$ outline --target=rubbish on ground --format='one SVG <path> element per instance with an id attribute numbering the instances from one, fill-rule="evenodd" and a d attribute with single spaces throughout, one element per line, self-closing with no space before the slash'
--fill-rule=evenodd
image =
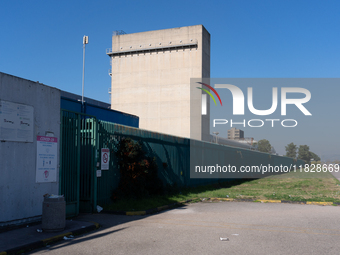
<path id="1" fill-rule="evenodd" d="M 43 232 L 43 230 L 41 229 L 37 229 L 38 234 L 39 233 Z"/>
<path id="2" fill-rule="evenodd" d="M 220 237 L 220 240 L 223 241 L 229 241 L 229 238 L 224 238 Z"/>
<path id="3" fill-rule="evenodd" d="M 53 194 L 48 197 L 50 198 L 60 198 L 65 196 L 63 195 L 55 195 Z"/>
<path id="4" fill-rule="evenodd" d="M 70 240 L 74 238 L 74 237 L 75 236 L 71 235 L 68 237 L 64 236 L 63 239 L 66 240 Z"/>
<path id="5" fill-rule="evenodd" d="M 240 234 L 233 234 L 231 235 L 237 236 Z"/>
<path id="6" fill-rule="evenodd" d="M 97 211 L 98 213 L 102 211 L 103 209 L 101 206 L 97 205 Z"/>
<path id="7" fill-rule="evenodd" d="M 229 195 L 226 195 L 227 198 L 229 198 Z"/>

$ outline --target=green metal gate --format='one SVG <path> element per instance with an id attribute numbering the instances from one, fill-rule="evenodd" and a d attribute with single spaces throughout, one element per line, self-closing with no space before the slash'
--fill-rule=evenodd
<path id="1" fill-rule="evenodd" d="M 66 110 L 61 110 L 61 132 L 60 155 L 60 194 L 65 196 L 66 204 L 66 216 L 74 216 L 82 212 L 91 212 L 95 210 L 97 197 L 96 158 L 96 117 Z"/>

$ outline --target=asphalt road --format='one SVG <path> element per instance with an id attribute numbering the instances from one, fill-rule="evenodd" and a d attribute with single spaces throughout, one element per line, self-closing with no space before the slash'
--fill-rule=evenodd
<path id="1" fill-rule="evenodd" d="M 329 206 L 286 204 L 239 202 L 220 202 L 218 203 L 198 203 L 167 211 L 155 215 L 143 216 L 121 216 L 104 214 L 90 215 L 82 215 L 79 219 L 96 221 L 104 226 L 97 231 L 75 239 L 61 242 L 51 246 L 31 253 L 34 254 L 152 254 L 278 254 L 340 254 L 340 206 Z M 229 241 L 221 241 L 220 237 L 229 239 Z"/>

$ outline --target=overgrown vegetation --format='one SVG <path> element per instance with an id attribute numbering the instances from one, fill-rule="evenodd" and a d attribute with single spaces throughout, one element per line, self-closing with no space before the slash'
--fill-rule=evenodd
<path id="1" fill-rule="evenodd" d="M 314 153 L 309 150 L 309 146 L 305 145 L 301 145 L 298 147 L 292 142 L 286 146 L 285 147 L 286 151 L 286 155 L 285 156 L 304 160 L 306 164 L 311 164 L 311 160 L 313 160 L 313 162 L 317 162 L 321 161 L 321 159 L 318 155 Z M 298 149 L 298 153 L 297 155 L 297 151 Z"/>
<path id="2" fill-rule="evenodd" d="M 261 139 L 263 140 L 258 141 L 258 150 L 261 152 L 270 153 L 272 148 L 272 147 L 269 141 L 265 139 Z"/>
<path id="3" fill-rule="evenodd" d="M 287 157 L 296 158 L 297 152 L 297 146 L 292 142 L 290 143 L 286 146 L 285 145 L 286 154 L 285 156 Z"/>
<path id="4" fill-rule="evenodd" d="M 154 158 L 148 157 L 142 147 L 141 142 L 137 142 L 129 138 L 127 138 L 120 141 L 116 155 L 118 160 L 118 164 L 120 172 L 120 181 L 117 189 L 113 191 L 111 198 L 114 201 L 124 198 L 125 199 L 138 199 L 163 194 L 164 190 L 162 182 L 158 177 L 158 169 Z"/>

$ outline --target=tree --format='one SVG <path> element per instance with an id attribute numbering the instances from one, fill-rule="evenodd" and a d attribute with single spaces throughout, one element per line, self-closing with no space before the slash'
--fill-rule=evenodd
<path id="1" fill-rule="evenodd" d="M 285 145 L 286 153 L 286 157 L 296 158 L 297 152 L 297 147 L 292 141 L 291 143 L 286 146 Z"/>
<path id="2" fill-rule="evenodd" d="M 265 139 L 261 139 L 263 140 L 258 141 L 258 149 L 260 152 L 264 152 L 269 153 L 271 152 L 271 145 L 269 141 Z"/>
<path id="3" fill-rule="evenodd" d="M 137 198 L 148 197 L 154 195 L 161 195 L 163 191 L 163 185 L 158 176 L 158 167 L 155 159 L 147 155 L 145 149 L 144 151 L 142 142 L 138 142 L 128 138 L 119 141 L 118 149 L 115 154 L 116 154 L 117 161 L 120 172 L 120 180 L 118 186 L 118 188 L 113 191 L 111 198 L 114 201 L 121 198 Z"/>
<path id="4" fill-rule="evenodd" d="M 310 164 L 310 160 L 312 159 L 312 155 L 310 151 L 309 150 L 309 146 L 305 145 L 300 145 L 298 151 L 298 159 L 304 160 L 306 164 Z"/>
<path id="5" fill-rule="evenodd" d="M 312 156 L 313 161 L 321 161 L 321 158 L 316 154 L 312 152 L 310 152 L 311 154 L 311 158 Z"/>

